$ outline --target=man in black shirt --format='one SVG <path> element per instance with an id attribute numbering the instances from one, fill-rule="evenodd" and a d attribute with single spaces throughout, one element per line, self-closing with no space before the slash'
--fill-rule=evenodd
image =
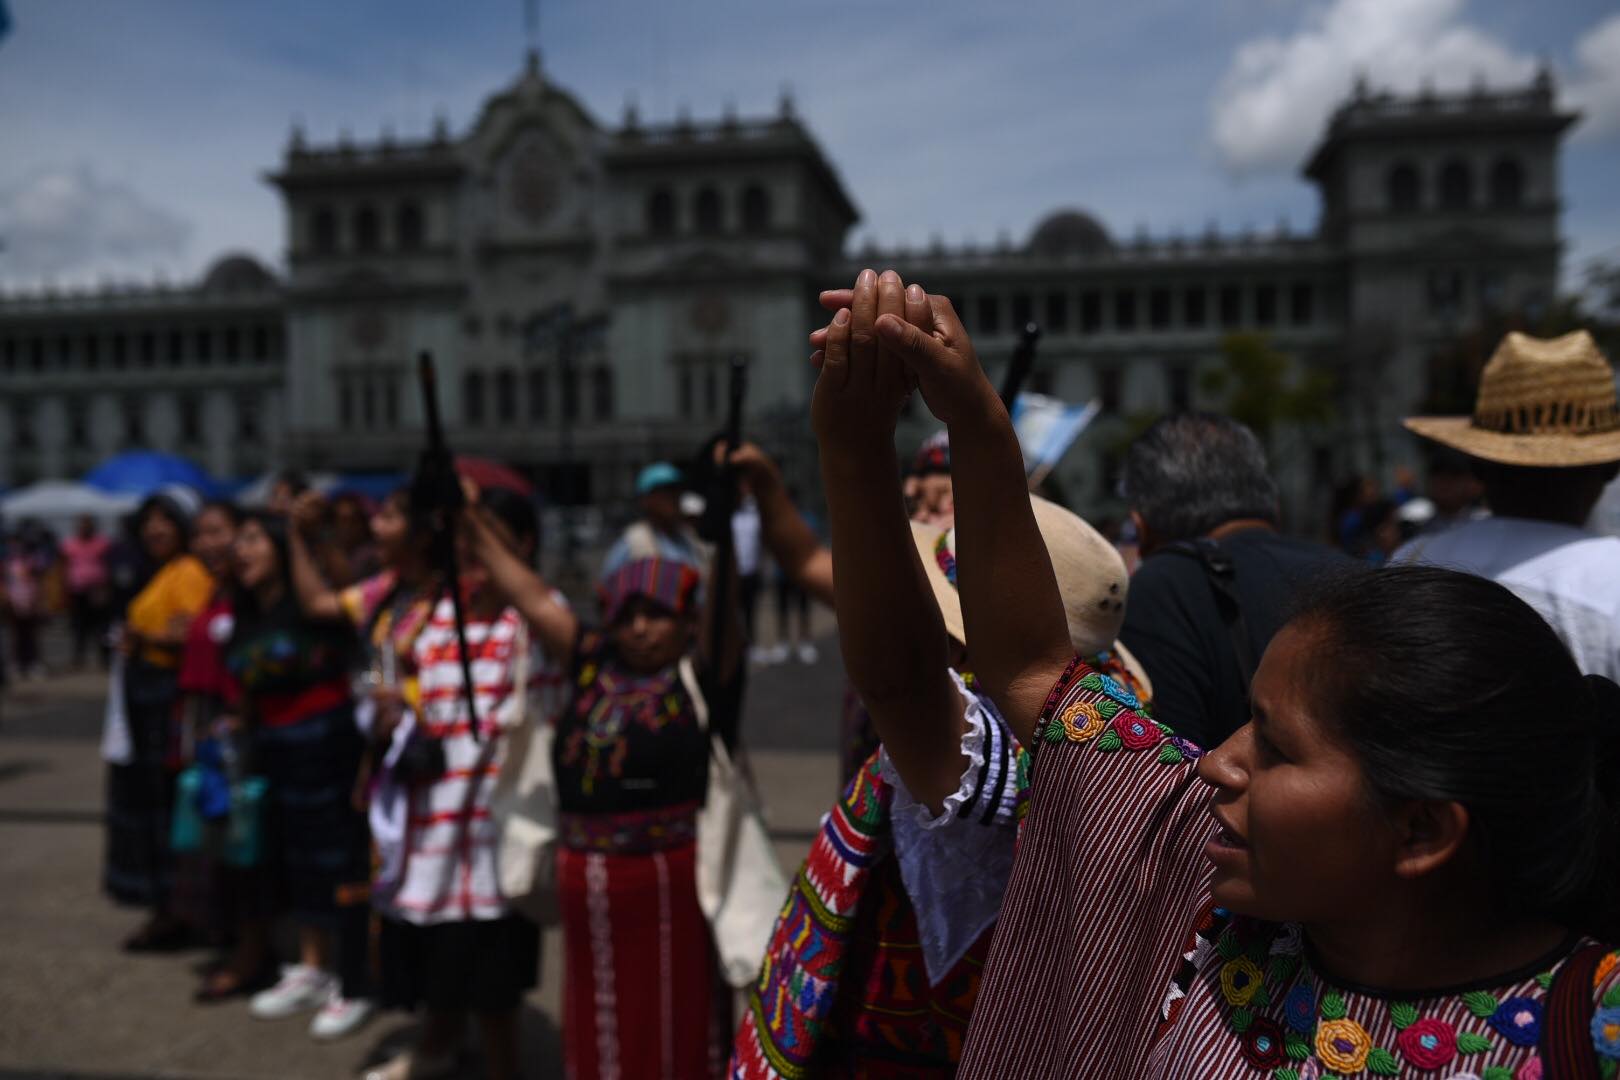
<path id="1" fill-rule="evenodd" d="M 1193 412 L 1160 419 L 1132 444 L 1125 464 L 1124 485 L 1145 560 L 1131 581 L 1121 640 L 1143 665 L 1153 684 L 1155 716 L 1206 749 L 1217 745 L 1249 720 L 1248 682 L 1269 641 L 1285 620 L 1294 590 L 1344 558 L 1328 547 L 1278 534 L 1278 493 L 1259 441 L 1247 427 L 1227 417 Z"/>

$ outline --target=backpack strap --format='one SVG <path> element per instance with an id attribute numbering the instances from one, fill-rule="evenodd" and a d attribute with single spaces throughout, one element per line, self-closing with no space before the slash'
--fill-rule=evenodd
<path id="1" fill-rule="evenodd" d="M 1227 628 L 1246 696 L 1258 664 L 1235 585 L 1235 567 L 1229 554 L 1214 539 L 1203 539 L 1179 541 L 1164 546 L 1160 551 L 1194 559 L 1203 567 L 1218 609 Z"/>
<path id="2" fill-rule="evenodd" d="M 1594 1012 L 1594 978 L 1598 963 L 1609 950 L 1607 946 L 1593 943 L 1579 948 L 1567 958 L 1556 974 L 1550 989 L 1537 1050 L 1542 1060 L 1544 1080 L 1600 1080 L 1591 1028 Z"/>

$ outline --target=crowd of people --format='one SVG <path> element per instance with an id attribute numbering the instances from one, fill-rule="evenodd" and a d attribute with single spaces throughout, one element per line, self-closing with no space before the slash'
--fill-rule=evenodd
<path id="1" fill-rule="evenodd" d="M 538 571 L 539 518 L 526 494 L 464 480 L 459 509 L 417 484 L 374 506 L 284 489 L 266 511 L 158 493 L 134 515 L 139 585 L 120 606 L 110 601 L 109 543 L 84 530 L 59 555 L 93 641 L 100 603 L 117 611 L 108 737 L 107 892 L 151 915 L 125 945 L 138 952 L 211 941 L 221 953 L 196 990 L 200 1003 L 242 998 L 260 1020 L 308 1016 L 313 1038 L 345 1037 L 384 1007 L 421 1013 L 416 1045 L 368 1074 L 383 1080 L 454 1075 L 470 1020 L 490 1077 L 519 1076 L 517 1007 L 538 979 L 542 925 L 557 924 L 564 949 L 561 1030 L 569 1077 L 1278 1077 L 1430 1075 L 1510 1080 L 1620 1073 L 1620 783 L 1620 542 L 1583 526 L 1620 464 L 1620 420 L 1612 368 L 1584 333 L 1548 341 L 1510 334 L 1484 372 L 1474 415 L 1408 421 L 1435 449 L 1424 496 L 1404 477 L 1389 500 L 1358 484 L 1336 511 L 1327 544 L 1288 536 L 1262 443 L 1234 419 L 1197 412 L 1161 418 L 1129 447 L 1122 481 L 1140 566 L 1070 510 L 1030 493 L 1015 430 L 949 301 L 889 272 L 863 271 L 852 287 L 821 294 L 830 321 L 811 336 L 825 530 L 756 444 L 714 449 L 737 510 L 700 529 L 675 464 L 653 463 L 636 480 L 640 517 L 606 553 L 594 611 L 578 610 Z M 833 614 L 848 684 L 839 729 L 843 784 L 796 875 L 783 876 L 763 839 L 740 702 L 749 667 L 813 654 L 810 602 Z M 901 467 L 895 425 L 914 392 L 945 427 Z M 754 615 L 767 555 L 780 570 L 778 652 L 761 648 Z M 277 964 L 278 925 L 295 926 L 295 956 Z"/>

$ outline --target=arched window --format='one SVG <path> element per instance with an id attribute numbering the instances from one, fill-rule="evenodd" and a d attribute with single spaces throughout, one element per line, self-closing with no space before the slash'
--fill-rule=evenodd
<path id="1" fill-rule="evenodd" d="M 464 422 L 470 425 L 482 424 L 485 419 L 485 380 L 482 372 L 470 371 L 463 375 L 463 393 L 462 412 Z"/>
<path id="2" fill-rule="evenodd" d="M 332 208 L 323 206 L 316 209 L 312 217 L 310 245 L 316 254 L 327 255 L 335 253 L 338 247 L 337 218 Z"/>
<path id="3" fill-rule="evenodd" d="M 1504 208 L 1521 206 L 1524 195 L 1524 180 L 1523 169 L 1516 160 L 1508 158 L 1499 159 L 1493 166 L 1489 178 L 1489 201 L 1491 206 Z"/>
<path id="4" fill-rule="evenodd" d="M 516 421 L 518 412 L 517 377 L 513 369 L 502 369 L 496 373 L 495 384 L 495 403 L 498 422 L 509 424 Z"/>
<path id="5" fill-rule="evenodd" d="M 769 194 L 761 185 L 751 185 L 743 191 L 741 210 L 743 230 L 750 233 L 760 233 L 770 229 L 771 209 Z"/>
<path id="6" fill-rule="evenodd" d="M 650 194 L 647 204 L 647 230 L 651 235 L 665 236 L 672 235 L 675 231 L 675 201 L 673 195 L 668 189 L 660 188 Z"/>
<path id="7" fill-rule="evenodd" d="M 1452 210 L 1469 208 L 1473 201 L 1473 181 L 1472 174 L 1467 164 L 1459 160 L 1450 160 L 1442 166 L 1439 177 L 1439 200 L 1442 208 Z"/>
<path id="8" fill-rule="evenodd" d="M 603 365 L 594 369 L 592 373 L 592 392 L 594 417 L 599 420 L 607 420 L 612 418 L 614 411 L 614 382 L 613 373 L 610 367 Z"/>
<path id="9" fill-rule="evenodd" d="M 704 234 L 715 234 L 721 232 L 722 222 L 722 207 L 719 193 L 711 187 L 705 187 L 696 194 L 694 206 L 694 218 L 697 231 Z"/>
<path id="10" fill-rule="evenodd" d="M 413 202 L 406 202 L 399 207 L 396 218 L 396 232 L 399 249 L 411 251 L 420 249 L 423 244 L 423 219 L 421 209 Z"/>
<path id="11" fill-rule="evenodd" d="M 355 212 L 353 223 L 355 246 L 356 250 L 363 253 L 376 253 L 381 246 L 379 217 L 376 210 L 369 206 L 364 206 Z"/>
<path id="12" fill-rule="evenodd" d="M 528 370 L 527 379 L 528 416 L 530 420 L 542 421 L 547 419 L 549 410 L 549 382 L 546 370 L 541 367 Z"/>
<path id="13" fill-rule="evenodd" d="M 1389 207 L 1392 211 L 1409 212 L 1418 209 L 1421 199 L 1421 184 L 1419 175 L 1415 167 L 1408 163 L 1402 162 L 1390 169 L 1387 179 L 1387 191 Z"/>

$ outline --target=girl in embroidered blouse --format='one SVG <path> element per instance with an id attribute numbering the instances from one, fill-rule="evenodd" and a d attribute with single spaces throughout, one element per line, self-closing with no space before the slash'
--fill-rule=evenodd
<path id="1" fill-rule="evenodd" d="M 569 1076 L 711 1076 L 729 1027 L 728 992 L 720 981 L 696 887 L 696 818 L 706 795 L 710 738 L 698 711 L 696 674 L 713 663 L 722 686 L 734 670 L 742 644 L 740 630 L 734 627 L 725 655 L 711 662 L 707 631 L 713 622 L 694 608 L 699 575 L 688 565 L 659 558 L 636 559 L 614 570 L 598 585 L 606 628 L 588 629 L 545 581 L 498 543 L 487 511 L 472 492 L 467 520 L 473 553 L 561 668 L 571 673 L 572 699 L 557 720 L 552 755 L 559 811 L 557 879 L 564 942 L 563 1041 Z"/>
<path id="2" fill-rule="evenodd" d="M 1054 576 L 1023 489 L 1022 457 L 1010 422 L 948 300 L 929 296 L 930 326 L 888 311 L 840 309 L 827 331 L 817 394 L 818 434 L 837 433 L 851 460 L 883 461 L 897 403 L 913 380 L 951 434 L 958 521 L 958 584 L 977 675 L 1021 741 L 1036 749 L 1028 817 L 963 1058 L 961 1076 L 1281 1077 L 1429 1072 L 1525 1079 L 1573 1059 L 1612 1077 L 1620 1060 L 1620 989 L 1607 946 L 1614 929 L 1612 766 L 1614 687 L 1583 679 L 1554 635 L 1531 609 L 1491 582 L 1440 570 L 1390 569 L 1326 586 L 1273 641 L 1253 682 L 1254 721 L 1206 756 L 1149 716 L 1134 695 L 1073 657 Z M 872 513 L 890 521 L 898 512 L 874 503 Z"/>

